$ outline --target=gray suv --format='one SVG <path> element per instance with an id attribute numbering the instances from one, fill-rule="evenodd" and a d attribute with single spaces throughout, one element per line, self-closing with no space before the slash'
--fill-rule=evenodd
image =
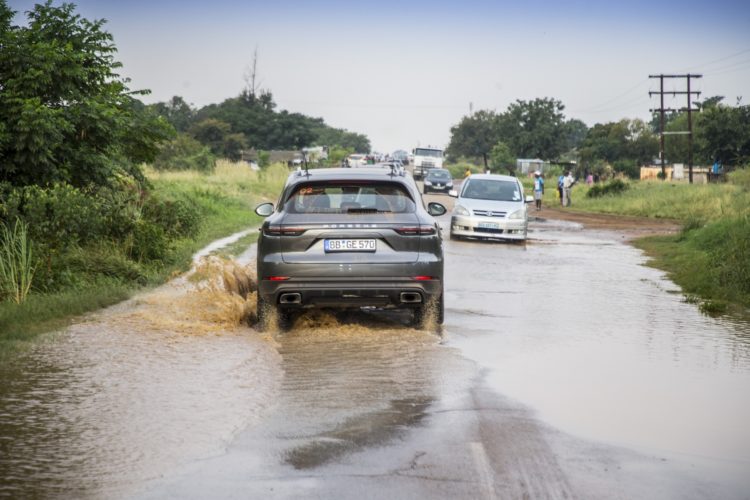
<path id="1" fill-rule="evenodd" d="M 446 208 L 438 203 L 429 203 L 426 209 L 412 176 L 396 170 L 363 167 L 358 169 L 333 168 L 296 171 L 289 176 L 277 204 L 265 203 L 256 207 L 256 213 L 267 218 L 260 230 L 257 260 L 259 326 L 264 329 L 274 317 L 282 326 L 289 323 L 293 312 L 311 308 L 407 308 L 413 311 L 414 325 L 423 326 L 428 312 L 433 311 L 436 322 L 441 325 L 444 315 L 442 238 L 439 225 L 433 217 L 445 214 Z"/>

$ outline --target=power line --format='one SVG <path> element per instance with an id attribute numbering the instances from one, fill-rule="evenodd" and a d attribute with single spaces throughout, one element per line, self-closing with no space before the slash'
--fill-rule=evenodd
<path id="1" fill-rule="evenodd" d="M 576 111 L 581 112 L 598 112 L 599 109 L 631 93 L 639 88 L 649 81 L 648 78 L 640 81 L 632 87 L 620 94 L 610 99 L 595 106 L 589 108 L 576 110 Z"/>
<path id="2" fill-rule="evenodd" d="M 685 69 L 682 71 L 687 71 L 688 69 L 699 68 L 704 68 L 712 65 L 735 57 L 746 53 L 750 52 L 750 48 L 748 48 L 724 57 L 711 61 L 704 63 L 699 64 L 690 68 Z M 716 70 L 711 70 L 714 71 Z"/>

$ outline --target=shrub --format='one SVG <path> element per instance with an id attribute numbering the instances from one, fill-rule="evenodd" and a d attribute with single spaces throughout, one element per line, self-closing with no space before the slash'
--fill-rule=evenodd
<path id="1" fill-rule="evenodd" d="M 629 188 L 628 184 L 620 179 L 614 179 L 606 183 L 597 184 L 591 187 L 587 193 L 586 196 L 590 198 L 596 198 L 611 195 L 618 195 L 623 193 Z"/>
<path id="2" fill-rule="evenodd" d="M 185 198 L 169 198 L 153 193 L 146 198 L 143 206 L 142 213 L 144 219 L 162 228 L 169 239 L 176 238 L 194 237 L 198 232 L 202 218 L 197 205 L 192 200 Z"/>
<path id="3" fill-rule="evenodd" d="M 57 251 L 100 237 L 105 226 L 101 214 L 101 204 L 97 197 L 86 194 L 81 190 L 67 184 L 59 184 L 46 188 L 35 186 L 20 187 L 11 190 L 5 201 L 2 217 L 7 223 L 17 218 L 25 222 L 28 227 L 29 238 L 41 246 L 40 252 Z"/>
<path id="4" fill-rule="evenodd" d="M 625 159 L 615 161 L 613 167 L 616 172 L 620 172 L 626 176 L 631 179 L 640 179 L 640 168 L 638 164 L 635 160 Z"/>
<path id="5" fill-rule="evenodd" d="M 216 159 L 210 149 L 186 134 L 179 134 L 176 138 L 166 143 L 162 146 L 159 154 L 153 162 L 153 167 L 157 170 L 192 170 L 209 173 L 213 171 L 216 163 Z"/>
<path id="6" fill-rule="evenodd" d="M 129 246 L 130 252 L 130 256 L 140 262 L 148 261 L 153 262 L 160 261 L 164 261 L 168 254 L 170 248 L 168 238 L 164 229 L 160 226 L 148 220 L 140 219 L 135 225 L 132 235 L 131 243 Z"/>

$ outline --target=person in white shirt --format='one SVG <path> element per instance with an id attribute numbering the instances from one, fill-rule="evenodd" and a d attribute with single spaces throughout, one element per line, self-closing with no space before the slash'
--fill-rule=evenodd
<path id="1" fill-rule="evenodd" d="M 563 206 L 571 206 L 571 196 L 572 188 L 576 181 L 572 176 L 571 171 L 567 171 L 565 176 L 563 180 Z"/>

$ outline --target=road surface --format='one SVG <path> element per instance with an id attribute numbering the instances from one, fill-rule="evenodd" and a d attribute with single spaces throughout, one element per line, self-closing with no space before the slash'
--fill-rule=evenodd
<path id="1" fill-rule="evenodd" d="M 287 332 L 264 336 L 239 323 L 245 303 L 216 286 L 197 291 L 184 279 L 91 317 L 24 356 L 17 366 L 3 367 L 4 386 L 0 391 L 0 496 L 108 498 L 746 498 L 750 489 L 750 323 L 747 318 L 702 316 L 660 272 L 644 266 L 644 256 L 623 242 L 622 234 L 585 229 L 574 223 L 543 218 L 531 222 L 528 244 L 446 241 L 446 323 L 438 332 L 413 330 L 404 316 L 396 313 L 306 314 Z M 451 203 L 447 196 L 432 194 L 430 198 Z M 449 218 L 440 219 L 447 232 Z"/>

